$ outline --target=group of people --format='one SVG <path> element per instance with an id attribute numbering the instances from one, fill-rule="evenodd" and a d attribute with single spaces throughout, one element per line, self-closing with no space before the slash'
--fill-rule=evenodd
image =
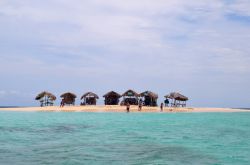
<path id="1" fill-rule="evenodd" d="M 143 104 L 141 100 L 138 102 L 138 111 L 141 111 L 142 110 L 142 106 Z M 126 111 L 129 112 L 130 112 L 130 105 L 127 101 L 126 106 Z"/>
<path id="2" fill-rule="evenodd" d="M 141 99 L 138 101 L 138 111 L 141 111 L 142 110 L 143 102 Z M 126 111 L 129 112 L 130 112 L 130 104 L 128 101 L 126 104 Z M 65 101 L 63 98 L 60 105 L 60 107 L 64 107 L 65 103 Z M 164 102 L 166 107 L 168 107 L 169 101 L 167 98 Z M 160 110 L 163 111 L 164 105 L 162 102 L 160 105 Z M 86 105 L 86 103 L 81 103 L 81 105 Z"/>
<path id="3" fill-rule="evenodd" d="M 168 107 L 169 101 L 166 97 L 166 100 L 164 101 L 165 102 L 160 104 L 160 109 L 162 113 L 164 107 L 164 103 L 165 103 L 165 107 Z M 138 111 L 141 111 L 142 109 L 143 101 L 140 99 L 138 103 Z M 128 101 L 126 104 L 126 111 L 129 112 L 130 112 L 130 105 Z"/>

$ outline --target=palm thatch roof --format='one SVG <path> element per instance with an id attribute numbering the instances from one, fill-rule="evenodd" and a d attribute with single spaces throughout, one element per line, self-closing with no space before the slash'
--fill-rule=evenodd
<path id="1" fill-rule="evenodd" d="M 155 93 L 150 91 L 146 91 L 140 94 L 141 98 L 142 97 L 148 96 L 152 98 L 157 99 L 158 97 L 159 96 Z"/>
<path id="2" fill-rule="evenodd" d="M 99 96 L 96 94 L 92 92 L 89 92 L 85 93 L 83 96 L 82 94 L 81 100 L 84 98 L 92 98 L 99 99 Z"/>
<path id="3" fill-rule="evenodd" d="M 77 97 L 74 93 L 68 92 L 67 92 L 63 94 L 59 97 L 64 98 L 68 97 L 72 98 L 76 98 Z"/>
<path id="4" fill-rule="evenodd" d="M 49 99 L 53 101 L 56 100 L 56 96 L 49 92 L 45 91 L 44 91 L 40 93 L 36 96 L 35 100 L 40 100 L 42 98 L 47 96 Z"/>
<path id="5" fill-rule="evenodd" d="M 102 97 L 114 96 L 118 98 L 120 98 L 122 96 L 116 92 L 112 91 L 111 91 L 107 93 Z"/>
<path id="6" fill-rule="evenodd" d="M 139 97 L 140 95 L 136 92 L 130 89 L 128 90 L 124 93 L 123 92 L 122 96 L 127 96 L 131 97 L 132 96 Z"/>
<path id="7" fill-rule="evenodd" d="M 189 98 L 177 92 L 174 92 L 170 93 L 171 94 L 165 96 L 165 98 L 168 98 L 182 101 L 187 101 L 188 99 Z"/>

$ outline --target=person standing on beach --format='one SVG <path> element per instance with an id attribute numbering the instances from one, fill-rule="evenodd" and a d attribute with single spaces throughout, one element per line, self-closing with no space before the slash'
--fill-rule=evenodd
<path id="1" fill-rule="evenodd" d="M 162 102 L 160 106 L 161 112 L 163 112 L 163 108 L 164 104 Z"/>
<path id="2" fill-rule="evenodd" d="M 64 100 L 63 98 L 60 104 L 60 107 L 64 107 L 64 103 L 65 105 Z"/>
<path id="3" fill-rule="evenodd" d="M 127 102 L 126 107 L 127 113 L 130 112 L 130 104 L 128 103 Z"/>
<path id="4" fill-rule="evenodd" d="M 142 101 L 139 101 L 138 107 L 138 111 L 141 111 L 142 109 Z"/>

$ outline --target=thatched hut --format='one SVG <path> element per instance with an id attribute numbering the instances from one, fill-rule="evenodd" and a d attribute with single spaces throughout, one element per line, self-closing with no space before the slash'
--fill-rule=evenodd
<path id="1" fill-rule="evenodd" d="M 105 105 L 118 105 L 119 104 L 119 100 L 121 96 L 121 95 L 113 91 L 111 91 L 107 93 L 103 96 L 105 99 L 104 101 Z"/>
<path id="2" fill-rule="evenodd" d="M 146 106 L 157 106 L 157 102 L 158 96 L 157 94 L 150 91 L 146 91 L 142 93 L 141 92 L 140 97 L 144 98 L 143 99 L 143 104 Z"/>
<path id="3" fill-rule="evenodd" d="M 126 91 L 123 95 L 122 93 L 123 98 L 123 102 L 122 100 L 121 105 L 126 105 L 128 103 L 131 105 L 138 105 L 138 99 L 140 95 L 134 91 L 130 89 L 131 90 Z"/>
<path id="4" fill-rule="evenodd" d="M 56 96 L 49 92 L 45 91 L 42 92 L 36 96 L 35 100 L 39 100 L 40 101 L 40 105 L 41 107 L 46 106 L 53 106 L 55 99 L 56 101 Z"/>
<path id="5" fill-rule="evenodd" d="M 92 92 L 88 92 L 84 94 L 81 98 L 81 100 L 82 100 L 84 101 L 80 104 L 83 105 L 96 105 L 97 99 L 99 99 L 98 95 Z"/>
<path id="6" fill-rule="evenodd" d="M 174 92 L 170 93 L 171 94 L 165 96 L 166 99 L 170 99 L 171 100 L 170 105 L 173 107 L 186 107 L 186 101 L 188 101 L 188 97 L 185 96 L 177 92 Z"/>
<path id="7" fill-rule="evenodd" d="M 74 94 L 70 92 L 66 92 L 68 93 L 65 93 L 60 96 L 62 99 L 61 106 L 62 104 L 62 106 L 66 104 L 69 105 L 75 105 L 75 98 L 78 97 Z"/>

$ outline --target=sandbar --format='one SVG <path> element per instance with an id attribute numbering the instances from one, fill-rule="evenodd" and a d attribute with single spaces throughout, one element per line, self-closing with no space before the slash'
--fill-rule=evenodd
<path id="1" fill-rule="evenodd" d="M 32 111 L 59 112 L 126 112 L 126 108 L 125 106 L 113 105 L 105 105 L 107 106 L 102 105 L 98 105 L 96 106 L 66 106 L 62 107 L 58 106 L 38 107 L 27 107 L 7 108 L 0 108 L 0 111 L 29 111 L 33 112 Z M 250 110 L 241 109 L 223 108 L 208 108 L 202 107 L 204 108 L 192 107 L 177 107 L 179 108 L 171 107 L 164 107 L 164 108 L 163 112 L 167 113 L 178 112 L 250 112 Z M 161 112 L 159 107 L 145 107 L 143 106 L 141 111 L 138 111 L 138 106 L 131 106 L 130 108 L 130 112 L 145 112 L 143 113 L 151 112 L 149 113 L 156 112 Z"/>

